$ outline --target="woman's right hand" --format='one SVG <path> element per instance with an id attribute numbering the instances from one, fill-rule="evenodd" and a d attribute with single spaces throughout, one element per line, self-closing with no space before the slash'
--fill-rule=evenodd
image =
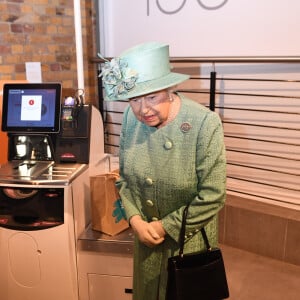
<path id="1" fill-rule="evenodd" d="M 140 215 L 135 215 L 130 218 L 130 224 L 134 232 L 138 237 L 141 242 L 147 246 L 152 248 L 153 247 L 157 245 L 162 243 L 164 241 L 164 237 L 160 237 L 151 224 L 143 220 L 142 219 Z"/>

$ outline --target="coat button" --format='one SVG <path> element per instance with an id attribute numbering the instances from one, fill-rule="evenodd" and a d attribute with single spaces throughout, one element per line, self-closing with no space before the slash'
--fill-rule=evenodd
<path id="1" fill-rule="evenodd" d="M 154 206 L 153 201 L 151 200 L 147 200 L 146 203 L 147 206 L 152 207 Z"/>
<path id="2" fill-rule="evenodd" d="M 152 179 L 148 177 L 149 178 L 145 178 L 147 179 L 145 180 L 147 185 L 151 186 L 153 184 L 153 180 Z"/>
<path id="3" fill-rule="evenodd" d="M 172 146 L 172 142 L 168 141 L 166 142 L 165 142 L 164 146 L 166 150 L 170 150 L 171 149 L 173 145 Z"/>
<path id="4" fill-rule="evenodd" d="M 156 217 L 152 217 L 152 221 L 157 221 L 160 220 Z"/>

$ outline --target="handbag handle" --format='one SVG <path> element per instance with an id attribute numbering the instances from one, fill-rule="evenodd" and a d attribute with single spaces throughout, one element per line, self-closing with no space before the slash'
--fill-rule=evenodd
<path id="1" fill-rule="evenodd" d="M 183 257 L 184 242 L 185 236 L 186 226 L 186 222 L 188 211 L 189 205 L 187 205 L 184 209 L 183 213 L 181 229 L 180 228 L 179 245 L 180 246 L 179 255 L 181 257 Z M 200 229 L 204 241 L 207 249 L 209 252 L 211 249 L 211 247 L 208 240 L 204 227 L 202 227 L 201 230 Z"/>

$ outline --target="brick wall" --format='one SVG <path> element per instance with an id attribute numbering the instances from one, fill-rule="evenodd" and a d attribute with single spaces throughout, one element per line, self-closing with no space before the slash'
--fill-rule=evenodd
<path id="1" fill-rule="evenodd" d="M 42 81 L 49 82 L 57 81 L 62 83 L 63 87 L 63 94 L 72 94 L 77 87 L 76 54 L 73 0 L 0 0 L 0 80 L 22 80 L 26 79 L 25 62 L 41 62 L 42 70 Z M 89 58 L 96 56 L 95 33 L 95 10 L 93 7 L 94 1 L 90 0 L 81 0 L 82 26 L 83 43 L 84 65 L 84 74 L 86 102 L 97 104 L 97 88 L 96 65 L 89 62 Z"/>

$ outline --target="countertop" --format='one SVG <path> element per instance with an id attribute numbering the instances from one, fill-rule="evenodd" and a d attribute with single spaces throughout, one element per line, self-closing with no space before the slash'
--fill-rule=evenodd
<path id="1" fill-rule="evenodd" d="M 128 254 L 132 255 L 133 253 L 134 234 L 131 228 L 129 228 L 118 234 L 114 236 L 111 236 L 98 231 L 92 229 L 90 224 L 85 231 L 80 235 L 79 240 L 79 250 L 83 251 L 104 252 L 114 254 L 119 253 L 124 254 Z"/>

